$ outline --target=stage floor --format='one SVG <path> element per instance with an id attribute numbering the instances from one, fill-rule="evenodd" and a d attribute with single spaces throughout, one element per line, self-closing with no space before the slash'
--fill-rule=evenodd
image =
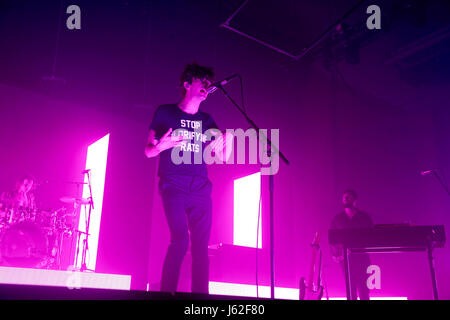
<path id="1" fill-rule="evenodd" d="M 0 267 L 0 300 L 32 299 L 37 300 L 67 300 L 76 299 L 89 300 L 93 299 L 120 300 L 266 300 L 270 297 L 269 286 L 260 286 L 260 296 L 256 298 L 256 286 L 249 285 L 214 282 L 210 282 L 210 294 L 206 295 L 178 292 L 174 296 L 164 292 L 146 291 L 131 291 L 131 275 L 108 274 L 88 272 L 66 271 L 10 267 Z M 280 288 L 276 287 L 274 298 L 284 300 L 298 300 L 298 289 L 292 288 Z M 372 297 L 371 300 L 406 300 L 406 297 Z M 345 298 L 330 297 L 330 300 L 345 300 Z"/>

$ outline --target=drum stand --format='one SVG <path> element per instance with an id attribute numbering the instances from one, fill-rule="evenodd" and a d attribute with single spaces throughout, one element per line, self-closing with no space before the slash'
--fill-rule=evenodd
<path id="1" fill-rule="evenodd" d="M 57 270 L 61 270 L 62 261 L 61 260 L 63 241 L 64 237 L 66 234 L 66 229 L 62 227 L 62 225 L 60 224 L 56 224 L 56 221 L 55 223 L 57 231 L 57 239 L 54 240 L 57 241 L 57 249 L 55 262 L 57 267 Z M 56 215 L 58 214 L 58 209 L 56 212 Z M 57 215 L 56 217 L 54 218 L 57 219 Z"/>
<path id="2" fill-rule="evenodd" d="M 61 264 L 62 264 L 61 260 L 62 248 L 64 236 L 64 231 L 58 230 L 57 235 L 55 241 L 57 244 L 55 260 L 55 266 L 57 270 L 61 270 Z"/>
<path id="3" fill-rule="evenodd" d="M 90 170 L 86 170 L 82 173 L 87 174 L 88 184 L 90 194 L 89 198 L 89 202 L 87 205 L 89 205 L 87 221 L 85 216 L 85 232 L 78 230 L 75 231 L 78 233 L 78 239 L 77 252 L 75 260 L 75 264 L 77 263 L 79 254 L 79 248 L 80 248 L 79 244 L 81 235 L 84 234 L 85 236 L 83 240 L 83 246 L 81 260 L 81 265 L 80 270 L 81 272 L 86 271 L 90 271 L 94 272 L 95 270 L 87 269 L 86 260 L 87 251 L 89 250 L 88 245 L 89 229 L 91 213 L 92 209 L 94 209 L 90 177 Z M 86 203 L 83 205 L 86 211 Z"/>

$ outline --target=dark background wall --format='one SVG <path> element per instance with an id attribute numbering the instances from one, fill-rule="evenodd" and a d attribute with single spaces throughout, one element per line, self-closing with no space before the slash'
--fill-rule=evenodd
<path id="1" fill-rule="evenodd" d="M 421 28 L 405 24 L 389 30 L 360 51 L 360 64 L 339 61 L 331 68 L 324 67 L 322 59 L 309 57 L 296 61 L 219 27 L 236 6 L 222 2 L 184 1 L 77 1 L 82 11 L 82 30 L 61 29 L 55 75 L 67 82 L 42 81 L 42 77 L 51 75 L 60 2 L 4 1 L 0 7 L 0 130 L 1 134 L 0 189 L 7 190 L 24 171 L 34 173 L 39 179 L 49 181 L 37 190 L 43 207 L 59 207 L 59 196 L 75 193 L 74 187 L 63 182 L 81 179 L 86 147 L 107 132 L 111 133 L 97 268 L 99 272 L 131 274 L 133 289 L 145 289 L 147 282 L 157 288 L 162 260 L 168 241 L 168 233 L 156 187 L 156 159 L 146 159 L 143 153 L 148 126 L 155 108 L 163 103 L 179 100 L 178 78 L 185 64 L 194 61 L 214 67 L 218 79 L 233 73 L 240 73 L 244 80 L 246 109 L 251 118 L 263 128 L 280 128 L 280 147 L 291 162 L 290 167 L 282 163 L 275 179 L 276 285 L 296 288 L 299 278 L 309 271 L 310 242 L 316 230 L 323 232 L 324 270 L 330 296 L 344 296 L 343 280 L 339 268 L 329 258 L 326 233 L 332 217 L 341 210 L 340 197 L 345 188 L 355 188 L 360 194 L 360 207 L 370 213 L 376 223 L 449 224 L 450 200 L 433 176 L 422 177 L 418 172 L 430 168 L 441 168 L 445 174 L 450 171 L 449 93 L 448 62 L 436 58 L 423 69 L 401 69 L 398 64 L 385 63 L 399 47 L 437 26 L 430 22 Z M 381 255 L 372 257 L 382 268 L 382 290 L 373 294 L 431 298 L 431 290 L 425 256 L 421 254 Z M 211 244 L 232 242 L 233 179 L 258 171 L 258 166 L 240 165 L 215 165 L 208 168 L 213 185 L 214 216 Z M 248 283 L 254 283 L 254 251 L 243 252 L 236 250 L 214 260 L 211 280 Z M 203 110 L 210 113 L 222 128 L 249 128 L 244 119 L 218 91 L 201 106 Z M 267 176 L 263 182 L 263 251 L 259 256 L 259 281 L 268 285 L 268 211 Z M 442 298 L 450 298 L 449 250 L 445 248 L 435 251 L 438 283 Z M 182 272 L 181 289 L 188 290 L 189 274 L 189 257 Z M 229 93 L 239 101 L 239 82 L 229 84 Z"/>

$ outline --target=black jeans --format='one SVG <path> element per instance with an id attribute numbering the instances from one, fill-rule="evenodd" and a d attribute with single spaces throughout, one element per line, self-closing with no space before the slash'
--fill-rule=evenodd
<path id="1" fill-rule="evenodd" d="M 211 195 L 212 185 L 207 177 L 171 175 L 160 178 L 159 187 L 163 202 L 164 209 L 170 231 L 171 238 L 164 262 L 161 281 L 161 291 L 174 293 L 176 291 L 179 277 L 180 269 L 185 255 L 189 246 L 189 237 L 191 241 L 192 269 L 192 281 L 191 286 L 192 292 L 201 293 L 208 293 L 209 273 L 208 245 L 210 234 L 212 219 L 212 206 Z"/>
<path id="2" fill-rule="evenodd" d="M 367 277 L 368 279 L 367 269 L 370 264 L 370 258 L 368 254 L 364 253 L 358 253 L 354 254 L 350 254 L 349 257 L 350 264 L 349 269 L 351 286 L 350 288 L 352 297 L 355 301 L 359 295 L 360 300 L 369 300 L 369 290 L 367 286 Z M 342 270 L 345 275 L 344 268 L 344 263 L 341 263 Z"/>

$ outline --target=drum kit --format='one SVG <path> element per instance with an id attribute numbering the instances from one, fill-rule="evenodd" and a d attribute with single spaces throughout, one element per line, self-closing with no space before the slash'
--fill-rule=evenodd
<path id="1" fill-rule="evenodd" d="M 75 227 L 77 213 L 80 205 L 85 205 L 90 203 L 89 199 L 69 197 L 63 197 L 59 199 L 63 203 L 72 205 L 73 209 L 69 209 L 62 207 L 56 210 L 31 210 L 20 207 L 15 208 L 2 204 L 0 211 L 0 265 L 5 266 L 47 269 L 54 269 L 58 270 L 62 269 L 61 260 L 63 249 L 63 240 L 68 239 L 72 240 L 73 236 L 78 232 Z"/>

